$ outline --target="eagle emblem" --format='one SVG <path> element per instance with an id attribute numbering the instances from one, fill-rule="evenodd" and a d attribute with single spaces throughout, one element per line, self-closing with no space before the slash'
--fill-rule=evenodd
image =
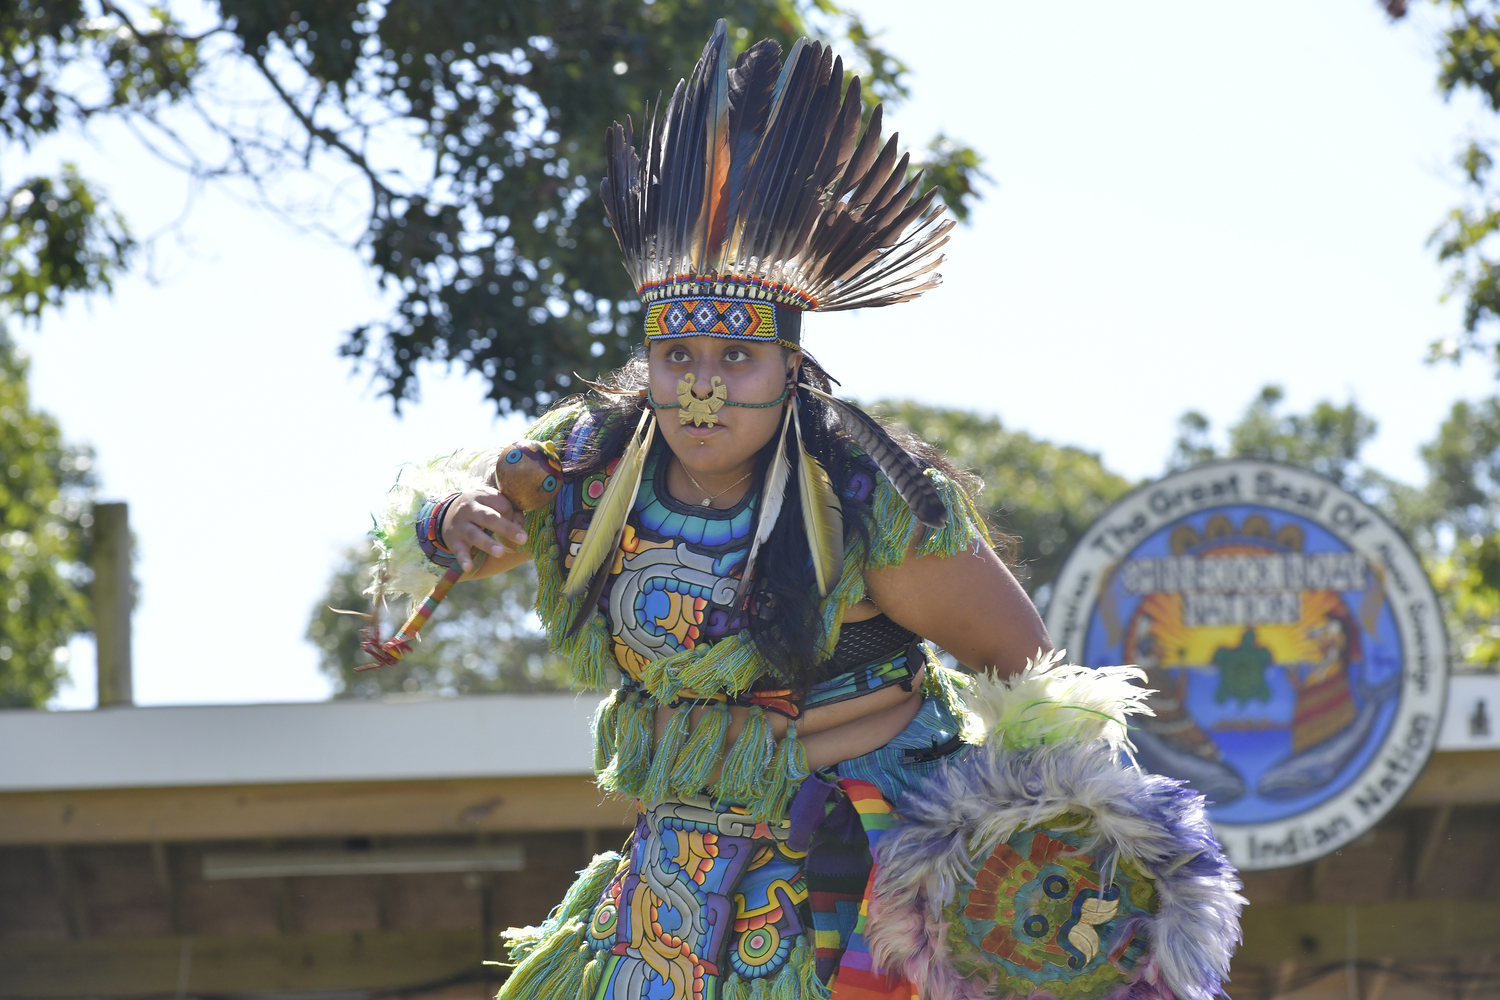
<path id="1" fill-rule="evenodd" d="M 680 423 L 685 425 L 690 422 L 700 426 L 715 426 L 717 422 L 716 413 L 724 404 L 727 399 L 727 386 L 723 384 L 720 376 L 713 376 L 710 383 L 710 392 L 708 398 L 698 398 L 694 391 L 696 376 L 689 372 L 685 377 L 679 380 L 677 386 L 678 401 L 680 405 Z"/>

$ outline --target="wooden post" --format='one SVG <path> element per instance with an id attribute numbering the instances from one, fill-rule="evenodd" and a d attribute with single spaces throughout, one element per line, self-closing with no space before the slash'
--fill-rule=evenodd
<path id="1" fill-rule="evenodd" d="M 92 599 L 97 653 L 97 702 L 99 707 L 133 704 L 131 645 L 131 618 L 134 600 L 128 507 L 126 503 L 94 504 L 92 529 L 94 534 Z"/>

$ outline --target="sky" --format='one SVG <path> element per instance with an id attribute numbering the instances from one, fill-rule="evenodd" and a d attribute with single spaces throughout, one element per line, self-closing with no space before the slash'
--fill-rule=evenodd
<path id="1" fill-rule="evenodd" d="M 916 146 L 941 131 L 980 150 L 993 183 L 950 245 L 944 287 L 909 305 L 808 319 L 803 339 L 853 397 L 905 397 L 997 415 L 1007 428 L 1098 453 L 1110 469 L 1136 479 L 1161 474 L 1182 412 L 1200 410 L 1222 431 L 1266 383 L 1284 386 L 1289 410 L 1354 400 L 1381 423 L 1365 459 L 1398 479 L 1422 481 L 1419 453 L 1454 400 L 1493 393 L 1494 375 L 1482 364 L 1426 366 L 1427 344 L 1457 331 L 1460 318 L 1426 238 L 1464 193 L 1451 162 L 1464 137 L 1491 124 L 1470 98 L 1445 102 L 1435 90 L 1432 23 L 1391 24 L 1370 0 L 1246 5 L 1080 1 L 1068 5 L 947 0 L 921 8 L 888 0 L 851 0 L 912 72 L 913 99 L 885 118 Z M 340 553 L 359 541 L 401 462 L 517 437 L 519 424 L 495 418 L 478 379 L 432 367 L 422 373 L 422 400 L 399 414 L 336 349 L 349 327 L 384 315 L 388 304 L 349 245 L 296 227 L 213 186 L 191 198 L 184 180 L 119 127 L 103 126 L 0 158 L 0 183 L 69 158 L 105 186 L 137 233 L 152 234 L 187 211 L 146 268 L 121 279 L 112 295 L 74 304 L 17 337 L 30 356 L 34 402 L 58 418 L 68 439 L 94 446 L 103 499 L 130 502 L 141 590 L 134 626 L 135 697 L 140 704 L 300 701 L 330 696 L 304 628 Z M 79 709 L 94 704 L 93 648 L 84 640 L 71 647 L 73 680 L 53 705 Z"/>

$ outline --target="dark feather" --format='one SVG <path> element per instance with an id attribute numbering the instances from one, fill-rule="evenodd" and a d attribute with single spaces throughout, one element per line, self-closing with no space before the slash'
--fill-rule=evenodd
<path id="1" fill-rule="evenodd" d="M 821 62 L 822 48 L 820 43 L 807 44 L 801 38 L 792 51 L 773 90 L 772 101 L 763 139 L 757 150 L 746 193 L 739 209 L 745 220 L 739 228 L 743 232 L 737 248 L 735 263 L 743 266 L 753 259 L 764 261 L 767 239 L 775 219 L 783 210 L 777 195 L 785 183 L 790 152 L 799 138 L 798 131 L 806 112 L 815 62 Z"/>
<path id="2" fill-rule="evenodd" d="M 771 103 L 771 95 L 779 74 L 780 46 L 765 38 L 742 53 L 729 75 L 730 168 L 724 252 L 729 251 L 756 149 L 760 144 Z M 723 269 L 722 254 L 718 268 Z"/>
<path id="3" fill-rule="evenodd" d="M 596 572 L 585 595 L 583 602 L 569 627 L 566 637 L 570 638 L 575 635 L 598 609 L 598 603 L 613 566 L 613 560 L 607 560 Z"/>
<path id="4" fill-rule="evenodd" d="M 883 113 L 883 104 L 879 104 L 872 110 L 869 121 L 833 195 L 834 199 L 840 199 L 850 190 L 862 182 L 879 152 Z"/>
<path id="5" fill-rule="evenodd" d="M 861 90 L 857 78 L 844 88 L 843 65 L 826 46 L 800 38 L 778 66 L 778 46 L 767 39 L 750 47 L 730 67 L 727 25 L 720 21 L 688 80 L 679 82 L 667 101 L 646 106 L 639 137 L 629 125 L 611 127 L 606 136 L 606 177 L 600 187 L 600 199 L 624 254 L 626 268 L 637 288 L 681 276 L 736 274 L 789 285 L 818 302 L 814 308 L 834 310 L 906 300 L 933 286 L 938 277 L 923 280 L 939 263 L 948 223 L 937 221 L 933 192 L 914 198 L 919 182 L 908 180 L 896 137 L 881 142 L 882 107 L 873 109 L 868 126 L 860 128 Z"/>
<path id="6" fill-rule="evenodd" d="M 932 528 L 940 528 L 946 523 L 948 512 L 936 488 L 917 459 L 898 444 L 876 420 L 855 406 L 810 386 L 802 387 L 831 406 L 839 418 L 840 426 L 874 461 L 921 523 Z"/>

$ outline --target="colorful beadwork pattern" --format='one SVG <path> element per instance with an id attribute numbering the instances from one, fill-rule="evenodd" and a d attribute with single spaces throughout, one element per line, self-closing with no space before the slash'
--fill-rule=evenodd
<path id="1" fill-rule="evenodd" d="M 675 298 L 651 303 L 647 308 L 645 323 L 646 340 L 651 340 L 701 335 L 729 338 L 773 341 L 779 339 L 775 309 L 771 302 L 715 297 Z"/>
<path id="2" fill-rule="evenodd" d="M 594 1000 L 716 1000 L 724 979 L 733 974 L 743 980 L 767 979 L 784 969 L 804 929 L 799 910 L 808 900 L 800 853 L 787 848 L 788 822 L 773 827 L 751 820 L 742 809 L 698 797 L 662 801 L 640 816 L 630 855 L 600 898 L 588 925 L 587 944 L 609 952 Z"/>
<path id="3" fill-rule="evenodd" d="M 842 672 L 813 686 L 808 693 L 805 707 L 824 706 L 863 696 L 893 685 L 903 685 L 910 690 L 916 674 L 924 665 L 921 658 L 913 655 L 915 650 L 908 648 L 881 662 Z"/>
<path id="4" fill-rule="evenodd" d="M 644 283 L 636 291 L 643 302 L 654 302 L 670 298 L 707 296 L 769 301 L 799 312 L 818 309 L 818 300 L 790 285 L 751 275 L 703 275 L 681 274 L 670 278 Z"/>
<path id="5" fill-rule="evenodd" d="M 424 555 L 436 565 L 446 570 L 455 564 L 456 556 L 444 543 L 441 537 L 441 524 L 450 505 L 461 493 L 452 492 L 443 497 L 429 497 L 423 505 L 415 524 L 416 541 Z"/>

